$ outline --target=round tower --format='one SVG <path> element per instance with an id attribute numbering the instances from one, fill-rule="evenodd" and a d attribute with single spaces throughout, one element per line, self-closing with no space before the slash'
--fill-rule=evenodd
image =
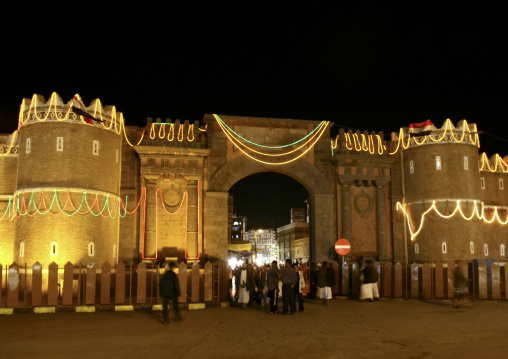
<path id="1" fill-rule="evenodd" d="M 478 151 L 479 143 L 476 125 L 461 120 L 455 128 L 450 120 L 446 120 L 442 127 L 438 129 L 428 121 L 415 128 L 406 129 L 401 142 L 403 149 L 403 182 L 405 197 L 405 210 L 410 219 L 407 225 L 408 258 L 410 262 L 428 262 L 432 261 L 469 260 L 476 258 L 483 258 L 483 254 L 470 248 L 483 248 L 482 222 L 478 217 L 475 207 L 481 212 L 481 196 L 480 177 L 478 167 Z"/>
<path id="2" fill-rule="evenodd" d="M 119 203 L 121 167 L 121 153 L 120 114 L 113 108 L 103 109 L 98 99 L 86 108 L 77 96 L 65 105 L 57 94 L 53 94 L 47 102 L 41 96 L 35 95 L 31 100 L 25 99 L 21 107 L 19 121 L 19 152 L 15 199 L 16 207 L 14 257 L 18 263 L 32 266 L 37 260 L 44 266 L 54 261 L 61 267 L 67 262 L 87 264 L 94 263 L 101 264 L 105 261 L 112 263 L 117 262 L 119 223 Z"/>

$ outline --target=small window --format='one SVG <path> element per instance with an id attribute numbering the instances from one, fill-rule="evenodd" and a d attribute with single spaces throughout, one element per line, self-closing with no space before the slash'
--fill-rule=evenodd
<path id="1" fill-rule="evenodd" d="M 447 247 L 446 242 L 442 242 L 442 253 L 445 254 L 447 253 Z"/>
<path id="2" fill-rule="evenodd" d="M 505 246 L 506 245 L 502 244 L 500 246 L 500 254 L 501 256 L 505 256 Z"/>
<path id="3" fill-rule="evenodd" d="M 481 177 L 480 179 L 481 189 L 484 190 L 485 188 L 485 181 L 484 177 Z"/>
<path id="4" fill-rule="evenodd" d="M 436 164 L 436 170 L 441 170 L 442 167 L 441 158 L 440 156 L 436 156 L 435 158 Z"/>
<path id="5" fill-rule="evenodd" d="M 500 190 L 504 190 L 504 184 L 503 179 L 499 179 L 499 188 Z"/>
<path id="6" fill-rule="evenodd" d="M 466 156 L 464 156 L 464 170 L 468 170 L 468 157 Z"/>
<path id="7" fill-rule="evenodd" d="M 410 160 L 409 165 L 410 169 L 410 173 L 413 174 L 414 172 L 414 161 L 412 160 Z"/>
<path id="8" fill-rule="evenodd" d="M 30 138 L 27 138 L 26 141 L 26 153 L 30 153 L 31 142 Z"/>
<path id="9" fill-rule="evenodd" d="M 20 257 L 24 257 L 24 251 L 25 247 L 24 242 L 21 242 L 20 244 L 19 255 Z"/>
<path id="10" fill-rule="evenodd" d="M 99 155 L 99 150 L 100 146 L 99 145 L 99 141 L 94 140 L 93 143 L 93 155 Z"/>
<path id="11" fill-rule="evenodd" d="M 414 246 L 415 254 L 419 254 L 419 246 L 416 242 Z"/>
<path id="12" fill-rule="evenodd" d="M 486 244 L 484 244 L 484 252 L 485 256 L 488 256 L 488 245 Z"/>
<path id="13" fill-rule="evenodd" d="M 474 254 L 474 244 L 471 240 L 470 245 L 470 253 L 473 254 Z"/>
<path id="14" fill-rule="evenodd" d="M 57 151 L 63 151 L 63 146 L 64 142 L 63 141 L 63 137 L 57 137 L 57 141 L 56 148 Z"/>
<path id="15" fill-rule="evenodd" d="M 95 253 L 94 243 L 92 242 L 91 241 L 88 245 L 88 255 L 93 257 Z"/>
<path id="16" fill-rule="evenodd" d="M 55 241 L 54 240 L 51 244 L 51 256 L 56 256 L 57 254 L 57 242 Z"/>

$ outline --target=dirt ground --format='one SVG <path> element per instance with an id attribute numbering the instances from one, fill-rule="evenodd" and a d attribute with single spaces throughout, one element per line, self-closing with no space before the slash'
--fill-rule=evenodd
<path id="1" fill-rule="evenodd" d="M 506 358 L 508 354 L 508 302 L 476 302 L 455 310 L 448 301 L 386 300 L 370 303 L 344 299 L 333 299 L 330 307 L 323 307 L 318 301 L 310 300 L 305 301 L 305 311 L 290 315 L 271 315 L 255 304 L 246 311 L 234 306 L 225 308 L 216 307 L 199 310 L 183 310 L 183 321 L 173 321 L 167 326 L 162 325 L 162 313 L 149 310 L 137 310 L 130 312 L 98 311 L 94 313 L 59 312 L 52 314 L 16 314 L 0 316 L 0 358 L 149 358 L 327 358 Z"/>

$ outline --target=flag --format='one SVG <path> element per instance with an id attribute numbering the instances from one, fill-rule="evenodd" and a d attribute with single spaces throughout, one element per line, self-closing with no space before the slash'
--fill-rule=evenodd
<path id="1" fill-rule="evenodd" d="M 429 135 L 431 132 L 433 125 L 433 123 L 429 120 L 428 120 L 418 123 L 411 123 L 409 126 L 409 133 L 413 135 L 414 136 L 422 136 Z"/>
<path id="2" fill-rule="evenodd" d="M 87 112 L 85 111 L 85 107 L 83 103 L 75 96 L 74 96 L 72 100 L 72 108 L 71 110 L 75 113 L 84 117 L 84 121 L 88 124 L 93 124 L 93 121 L 102 122 L 101 120 L 95 118 Z"/>

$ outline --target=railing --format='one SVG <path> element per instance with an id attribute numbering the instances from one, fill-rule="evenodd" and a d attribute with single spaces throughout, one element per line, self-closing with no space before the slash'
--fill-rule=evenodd
<path id="1" fill-rule="evenodd" d="M 59 267 L 55 262 L 44 268 L 38 263 L 30 267 L 13 264 L 9 266 L 0 266 L 0 307 L 15 308 L 27 308 L 43 306 L 107 306 L 125 305 L 148 306 L 160 303 L 159 290 L 159 280 L 165 269 L 154 263 L 126 264 L 119 262 L 114 269 L 107 261 L 99 269 L 95 266 L 76 266 L 69 262 L 63 267 Z M 422 299 L 445 299 L 454 297 L 454 271 L 448 269 L 456 267 L 454 262 L 445 263 L 437 262 L 404 266 L 399 263 L 375 263 L 380 276 L 379 289 L 380 297 L 391 298 Z M 229 269 L 226 263 L 212 264 L 208 262 L 201 268 L 198 263 L 190 265 L 180 263 L 177 270 L 181 292 L 179 303 L 225 302 L 231 299 L 229 279 Z M 470 298 L 476 300 L 496 300 L 507 299 L 508 277 L 504 264 L 479 262 L 463 264 L 463 272 L 468 277 Z M 336 277 L 336 284 L 332 289 L 334 296 L 358 297 L 361 282 L 360 267 L 357 262 L 334 263 L 333 266 Z M 310 288 L 308 295 L 312 295 L 316 282 L 316 272 L 312 272 L 306 281 Z"/>
<path id="2" fill-rule="evenodd" d="M 165 269 L 160 267 L 155 263 L 126 264 L 119 262 L 114 269 L 107 261 L 99 268 L 92 266 L 76 266 L 69 262 L 64 267 L 60 267 L 54 262 L 44 269 L 38 262 L 31 267 L 21 266 L 15 263 L 9 266 L 0 267 L 0 307 L 23 308 L 46 306 L 102 306 L 129 305 L 148 306 L 160 303 L 159 290 L 159 280 Z M 227 265 L 222 263 L 212 265 L 209 261 L 201 269 L 198 263 L 188 265 L 181 262 L 175 271 L 178 276 L 181 290 L 180 303 L 222 302 L 229 300 L 229 281 Z"/>

